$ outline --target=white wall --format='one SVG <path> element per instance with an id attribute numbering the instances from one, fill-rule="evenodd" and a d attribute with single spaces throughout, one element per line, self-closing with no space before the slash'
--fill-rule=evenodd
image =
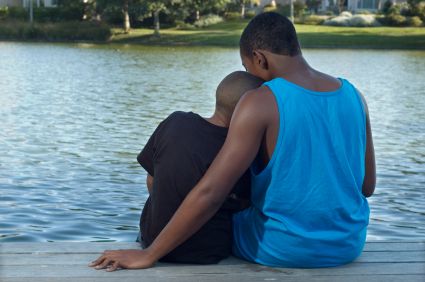
<path id="1" fill-rule="evenodd" d="M 21 6 L 22 4 L 22 0 L 0 0 L 0 7 L 9 6 Z"/>
<path id="2" fill-rule="evenodd" d="M 53 7 L 57 5 L 53 4 L 57 1 L 53 0 L 33 0 L 34 6 L 34 7 L 38 6 L 39 8 L 43 3 L 45 7 Z M 29 1 L 31 0 L 20 0 L 23 2 L 23 6 L 26 7 L 30 6 L 29 5 Z"/>

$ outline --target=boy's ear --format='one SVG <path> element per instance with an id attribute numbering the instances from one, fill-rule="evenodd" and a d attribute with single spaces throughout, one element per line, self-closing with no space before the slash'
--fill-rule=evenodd
<path id="1" fill-rule="evenodd" d="M 261 51 L 257 50 L 256 49 L 253 53 L 254 64 L 258 65 L 261 69 L 266 70 L 268 70 L 268 62 L 266 57 Z"/>

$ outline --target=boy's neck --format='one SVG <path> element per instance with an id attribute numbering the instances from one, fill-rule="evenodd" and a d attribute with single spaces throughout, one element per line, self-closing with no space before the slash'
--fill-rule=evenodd
<path id="1" fill-rule="evenodd" d="M 313 91 L 324 92 L 337 90 L 341 86 L 341 82 L 337 79 L 329 75 L 320 72 L 312 68 L 303 57 L 302 55 L 292 57 L 279 55 L 272 53 L 269 59 L 270 77 L 275 78 L 280 77 L 302 87 Z"/>
<path id="2" fill-rule="evenodd" d="M 303 74 L 307 75 L 315 71 L 308 64 L 302 55 L 292 57 L 288 56 L 284 56 L 270 53 L 271 57 L 270 63 L 269 65 L 272 78 L 281 77 L 286 78 L 290 78 L 296 75 L 298 76 Z"/>
<path id="3" fill-rule="evenodd" d="M 230 120 L 218 112 L 216 110 L 212 116 L 208 118 L 203 118 L 208 122 L 217 126 L 228 128 L 230 124 Z"/>

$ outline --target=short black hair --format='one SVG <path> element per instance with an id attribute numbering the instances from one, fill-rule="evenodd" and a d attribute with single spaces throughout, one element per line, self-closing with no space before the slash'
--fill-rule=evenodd
<path id="1" fill-rule="evenodd" d="M 220 83 L 217 88 L 216 93 L 216 111 L 221 113 L 230 121 L 234 110 L 238 102 L 243 95 L 245 93 L 250 90 L 255 89 L 261 86 L 264 82 L 262 79 L 243 71 L 235 71 L 225 77 Z"/>
<path id="2" fill-rule="evenodd" d="M 240 49 L 242 54 L 250 58 L 254 50 L 265 50 L 277 54 L 291 56 L 295 56 L 301 54 L 301 49 L 294 26 L 290 20 L 286 17 L 277 13 L 271 12 L 267 12 L 255 16 L 248 24 L 241 35 L 240 42 Z"/>

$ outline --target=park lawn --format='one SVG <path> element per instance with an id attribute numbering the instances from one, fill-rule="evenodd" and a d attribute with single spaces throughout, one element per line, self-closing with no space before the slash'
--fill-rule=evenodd
<path id="1" fill-rule="evenodd" d="M 414 49 L 425 50 L 425 27 L 370 27 L 366 28 L 348 27 L 336 27 L 313 25 L 296 25 L 296 27 L 302 47 L 311 48 L 361 48 L 384 49 Z M 248 21 L 231 21 L 221 23 L 204 28 L 189 30 L 180 30 L 175 28 L 161 29 L 161 37 L 154 37 L 152 29 L 133 29 L 129 34 L 125 34 L 119 29 L 113 29 L 113 35 L 109 42 L 149 45 L 181 45 L 186 46 L 199 45 L 225 47 L 237 47 L 240 35 Z"/>

